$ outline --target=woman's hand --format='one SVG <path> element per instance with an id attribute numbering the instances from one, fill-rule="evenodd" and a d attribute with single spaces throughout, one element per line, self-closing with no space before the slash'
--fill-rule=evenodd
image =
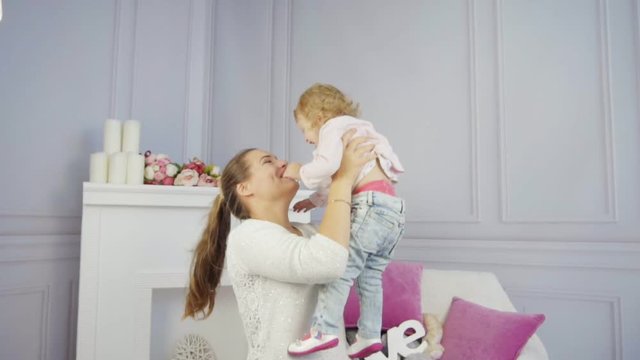
<path id="1" fill-rule="evenodd" d="M 370 138 L 362 136 L 353 138 L 356 132 L 356 129 L 350 129 L 342 135 L 343 149 L 343 155 L 341 161 L 340 167 L 337 172 L 333 175 L 333 180 L 344 179 L 349 181 L 353 184 L 363 166 L 368 162 L 376 158 L 376 154 L 372 151 L 376 145 L 372 144 L 365 144 Z"/>
<path id="2" fill-rule="evenodd" d="M 366 163 L 376 158 L 376 156 L 372 151 L 375 145 L 371 144 L 364 144 L 371 139 L 364 137 L 360 137 L 352 138 L 356 132 L 355 128 L 344 133 L 342 138 L 343 144 L 343 155 L 341 161 L 340 167 L 337 172 L 333 175 L 331 185 L 329 190 L 327 206 L 324 216 L 319 228 L 319 233 L 335 241 L 346 248 L 348 248 L 350 235 L 351 193 L 356 180 L 361 169 Z"/>

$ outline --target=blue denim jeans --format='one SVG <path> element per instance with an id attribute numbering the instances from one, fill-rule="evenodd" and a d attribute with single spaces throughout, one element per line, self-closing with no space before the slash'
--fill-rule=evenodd
<path id="1" fill-rule="evenodd" d="M 357 288 L 360 299 L 360 317 L 358 323 L 358 333 L 360 337 L 370 339 L 380 337 L 382 318 L 382 274 L 391 259 L 395 248 L 405 229 L 405 202 L 400 198 L 378 192 L 368 191 L 352 196 L 351 235 L 349 246 L 349 257 L 346 270 L 342 277 L 322 287 L 319 291 L 318 300 L 314 314 L 312 327 L 327 334 L 338 335 L 342 321 L 344 307 L 354 280 L 357 279 Z"/>

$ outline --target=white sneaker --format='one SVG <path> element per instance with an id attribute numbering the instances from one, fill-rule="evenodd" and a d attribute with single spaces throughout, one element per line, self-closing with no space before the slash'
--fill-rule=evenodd
<path id="1" fill-rule="evenodd" d="M 348 356 L 353 359 L 358 358 L 365 358 L 374 353 L 381 351 L 383 348 L 383 346 L 380 338 L 368 339 L 361 338 L 356 334 L 356 342 L 351 345 L 348 350 Z"/>
<path id="2" fill-rule="evenodd" d="M 289 355 L 294 356 L 301 356 L 310 354 L 335 347 L 338 345 L 339 341 L 338 337 L 334 335 L 324 334 L 318 331 L 311 331 L 310 333 L 305 335 L 303 339 L 300 339 L 289 345 L 288 350 Z"/>

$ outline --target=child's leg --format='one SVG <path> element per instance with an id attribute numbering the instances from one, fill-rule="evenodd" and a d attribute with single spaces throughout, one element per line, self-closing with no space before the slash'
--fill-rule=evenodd
<path id="1" fill-rule="evenodd" d="M 404 232 L 404 204 L 401 199 L 378 195 L 373 197 L 373 206 L 368 215 L 377 220 L 368 223 L 369 227 L 361 234 L 368 237 L 370 243 L 377 244 L 376 251 L 370 253 L 358 278 L 358 289 L 360 297 L 360 318 L 358 324 L 358 337 L 365 339 L 379 339 L 382 326 L 382 311 L 383 301 L 382 274 L 391 260 L 394 251 Z"/>
<path id="2" fill-rule="evenodd" d="M 330 283 L 320 288 L 316 308 L 314 312 L 312 327 L 316 330 L 320 331 L 325 334 L 337 335 L 341 330 L 341 325 L 343 320 L 344 308 L 351 288 L 354 280 L 362 271 L 368 254 L 358 247 L 355 243 L 351 242 L 349 248 L 349 256 L 347 266 L 345 272 L 341 278 Z"/>
<path id="3" fill-rule="evenodd" d="M 358 336 L 365 339 L 375 339 L 380 337 L 382 325 L 382 307 L 383 301 L 382 274 L 391 259 L 377 255 L 371 255 L 368 259 L 362 272 L 358 278 L 357 284 L 360 300 L 360 317 L 358 323 Z"/>

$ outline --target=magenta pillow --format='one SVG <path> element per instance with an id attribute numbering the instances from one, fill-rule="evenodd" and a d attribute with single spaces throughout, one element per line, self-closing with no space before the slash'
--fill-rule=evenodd
<path id="1" fill-rule="evenodd" d="M 421 286 L 423 266 L 420 264 L 404 262 L 398 262 L 392 261 L 387 267 L 382 276 L 383 298 L 382 329 L 385 330 L 399 325 L 404 321 L 412 319 L 422 322 Z M 355 281 L 349 295 L 344 311 L 344 320 L 346 328 L 356 328 L 360 315 L 359 298 Z"/>
<path id="2" fill-rule="evenodd" d="M 488 308 L 454 296 L 443 327 L 443 337 L 441 342 L 445 350 L 441 360 L 511 360 L 516 359 L 521 350 L 545 319 L 544 314 L 528 314 L 500 311 Z"/>

